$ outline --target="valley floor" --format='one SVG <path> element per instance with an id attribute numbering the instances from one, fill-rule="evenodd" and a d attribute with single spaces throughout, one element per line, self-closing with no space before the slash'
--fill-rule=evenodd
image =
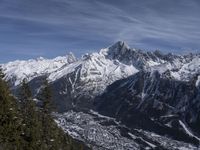
<path id="1" fill-rule="evenodd" d="M 98 114 L 98 113 L 91 110 L 90 113 L 77 112 L 73 111 L 69 111 L 63 114 L 54 114 L 57 119 L 55 120 L 58 124 L 65 132 L 69 134 L 74 138 L 82 141 L 95 150 L 137 150 L 144 149 L 148 150 L 152 149 L 173 150 L 196 150 L 200 149 L 200 146 L 199 148 L 193 145 L 186 143 L 178 141 L 172 139 L 167 137 L 161 136 L 152 132 L 145 131 L 140 129 L 134 129 L 130 130 L 119 122 L 112 118 Z"/>

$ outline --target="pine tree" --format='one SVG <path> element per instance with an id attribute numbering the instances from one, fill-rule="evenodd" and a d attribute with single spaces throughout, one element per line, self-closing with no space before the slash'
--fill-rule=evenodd
<path id="1" fill-rule="evenodd" d="M 5 76 L 5 73 L 4 75 L 3 70 L 1 66 L 0 67 L 0 77 L 2 80 Z"/>
<path id="2" fill-rule="evenodd" d="M 37 110 L 37 108 L 35 103 L 33 100 L 31 91 L 26 79 L 25 78 L 22 82 L 21 86 L 20 95 L 19 93 L 20 107 L 22 116 L 21 116 L 23 119 L 23 137 L 25 141 L 26 141 L 24 145 L 24 149 L 31 150 L 37 149 L 40 148 L 41 144 L 41 139 L 40 141 L 41 136 L 40 131 L 41 133 L 41 124 L 39 118 L 39 113 Z"/>
<path id="3" fill-rule="evenodd" d="M 14 98 L 11 94 L 8 87 L 6 82 L 3 79 L 4 75 L 2 71 L 2 69 L 0 69 L 0 147 L 2 147 L 4 149 L 20 149 L 20 146 L 23 142 L 20 136 L 21 132 L 21 119 L 19 118 L 19 114 L 16 103 Z"/>
<path id="4" fill-rule="evenodd" d="M 48 82 L 47 78 L 45 78 L 42 86 L 42 90 L 41 92 L 40 99 L 42 102 L 43 103 L 42 108 L 44 114 L 49 115 L 50 115 L 53 110 L 52 94 L 50 86 Z"/>
<path id="5" fill-rule="evenodd" d="M 51 131 L 51 125 L 52 127 L 51 120 L 51 100 L 52 96 L 51 95 L 51 91 L 50 87 L 46 78 L 45 78 L 43 83 L 41 92 L 39 96 L 39 100 L 42 101 L 41 111 L 41 115 L 42 127 L 43 127 L 42 132 L 43 130 L 42 134 L 42 138 L 44 145 L 45 143 L 44 147 L 45 146 L 49 145 L 50 147 L 53 139 L 51 139 L 52 134 L 50 133 Z"/>
<path id="6" fill-rule="evenodd" d="M 41 99 L 43 102 L 42 108 L 37 107 L 32 97 L 31 91 L 26 80 L 23 80 L 18 100 L 15 99 L 12 95 L 8 87 L 7 83 L 3 79 L 4 75 L 0 70 L 0 149 L 11 150 L 75 150 L 88 149 L 82 144 L 74 140 L 63 132 L 63 130 L 57 126 L 51 115 L 52 110 L 51 103 L 52 98 L 51 95 L 51 91 L 47 80 L 45 80 L 41 94 Z M 17 101 L 20 101 L 18 104 Z"/>
<path id="7" fill-rule="evenodd" d="M 27 79 L 23 79 L 22 84 L 21 82 L 21 87 L 19 93 L 19 101 L 21 110 L 23 113 L 23 115 L 26 115 L 28 110 L 27 106 L 30 100 L 31 102 L 32 98 L 32 94 L 31 91 L 27 82 Z"/>

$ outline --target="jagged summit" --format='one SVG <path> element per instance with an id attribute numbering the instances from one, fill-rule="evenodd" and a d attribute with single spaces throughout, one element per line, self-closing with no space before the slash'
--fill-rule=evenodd
<path id="1" fill-rule="evenodd" d="M 72 52 L 69 52 L 66 57 L 67 57 L 68 62 L 71 63 L 72 63 L 78 60 Z"/>
<path id="2" fill-rule="evenodd" d="M 113 49 L 118 51 L 125 50 L 129 49 L 129 47 L 125 41 L 119 41 L 117 42 L 108 48 L 111 50 L 113 50 Z"/>
<path id="3" fill-rule="evenodd" d="M 112 59 L 122 59 L 124 56 L 125 58 L 128 53 L 129 55 L 131 50 L 132 51 L 132 49 L 130 49 L 128 45 L 123 41 L 119 41 L 117 42 L 108 48 L 108 53 L 107 51 L 108 56 Z"/>

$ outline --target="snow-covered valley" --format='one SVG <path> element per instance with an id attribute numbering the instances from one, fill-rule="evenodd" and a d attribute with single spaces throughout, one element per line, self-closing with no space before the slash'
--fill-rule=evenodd
<path id="1" fill-rule="evenodd" d="M 125 126 L 116 120 L 116 119 L 101 115 L 96 112 L 92 111 L 88 113 L 78 112 L 73 111 L 69 111 L 63 114 L 54 114 L 56 121 L 60 127 L 62 127 L 65 132 L 73 136 L 73 137 L 86 143 L 94 150 L 137 150 L 144 149 L 148 150 L 153 149 L 179 150 L 197 150 L 198 148 L 194 145 L 178 141 L 167 137 L 161 136 L 155 133 L 139 129 L 130 129 Z"/>

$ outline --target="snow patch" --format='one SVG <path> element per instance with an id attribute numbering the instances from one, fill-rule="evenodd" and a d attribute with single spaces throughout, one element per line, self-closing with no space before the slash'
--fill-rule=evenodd
<path id="1" fill-rule="evenodd" d="M 195 138 L 200 141 L 200 138 L 199 138 L 192 133 L 180 119 L 179 122 L 180 124 L 188 135 Z"/>

